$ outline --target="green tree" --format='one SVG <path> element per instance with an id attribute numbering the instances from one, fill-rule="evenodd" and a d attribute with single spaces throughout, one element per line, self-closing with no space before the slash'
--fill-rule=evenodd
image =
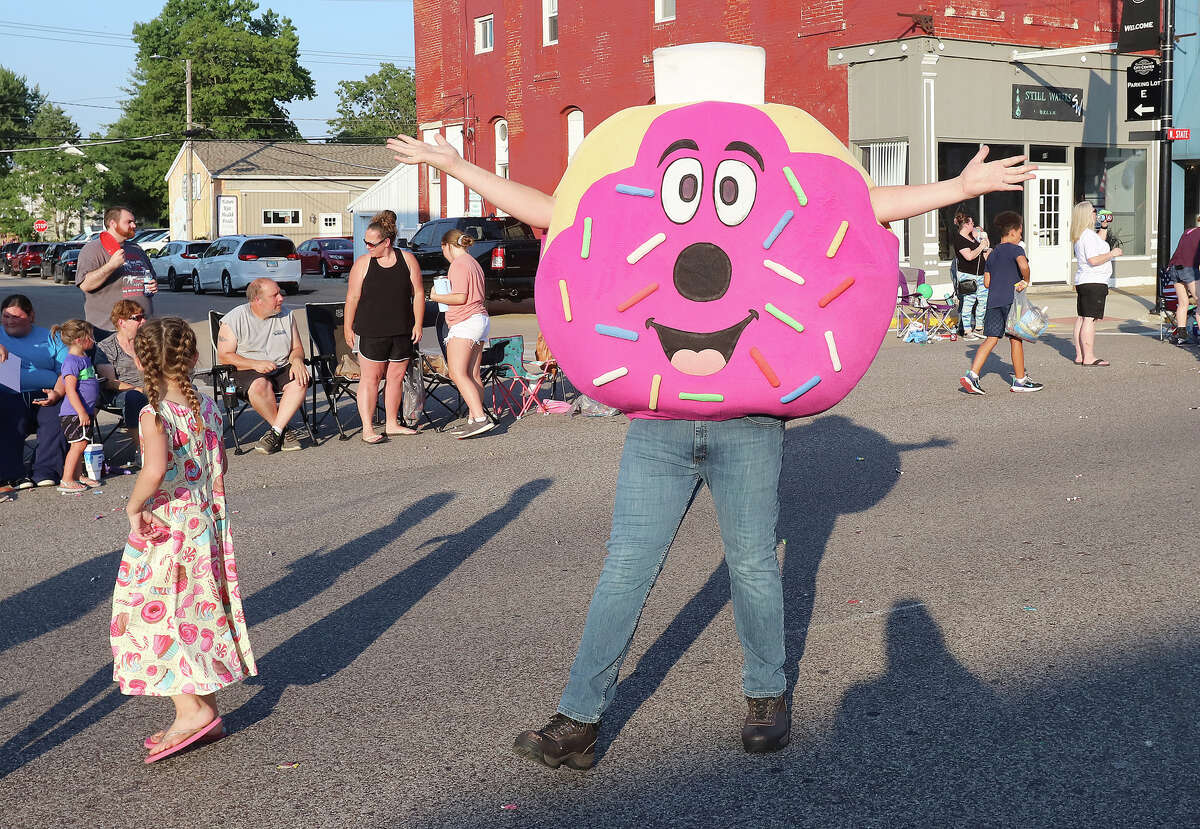
<path id="1" fill-rule="evenodd" d="M 34 117 L 44 101 L 44 97 L 37 88 L 29 85 L 26 78 L 0 65 L 0 148 L 12 148 L 29 137 Z M 11 153 L 0 154 L 0 176 L 7 174 L 12 168 L 13 159 Z"/>
<path id="2" fill-rule="evenodd" d="M 299 39 L 292 21 L 269 10 L 260 13 L 255 0 L 167 0 L 156 19 L 133 26 L 133 37 L 139 49 L 122 117 L 108 130 L 115 137 L 138 137 L 171 132 L 172 138 L 113 145 L 105 154 L 105 160 L 120 176 L 111 198 L 128 203 L 142 220 L 163 220 L 167 213 L 167 191 L 164 176 L 181 146 L 185 120 L 184 58 L 190 58 L 193 66 L 193 121 L 203 126 L 206 138 L 294 139 L 300 136 L 285 107 L 290 101 L 313 98 L 316 89 L 310 73 L 298 63 Z"/>
<path id="3" fill-rule="evenodd" d="M 329 121 L 330 131 L 338 140 L 369 139 L 375 140 L 403 133 L 415 136 L 416 132 L 414 71 L 410 68 L 400 68 L 385 61 L 377 72 L 367 75 L 362 81 L 341 81 L 338 85 L 338 118 Z"/>

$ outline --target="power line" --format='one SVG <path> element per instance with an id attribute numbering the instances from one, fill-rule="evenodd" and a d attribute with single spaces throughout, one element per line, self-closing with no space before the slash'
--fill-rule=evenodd
<path id="1" fill-rule="evenodd" d="M 171 135 L 171 133 L 159 133 L 154 135 L 138 137 L 107 140 L 98 140 L 71 144 L 75 147 L 85 147 L 160 139 Z M 28 148 L 0 149 L 0 153 L 10 154 L 12 153 L 60 150 L 62 145 Z"/>

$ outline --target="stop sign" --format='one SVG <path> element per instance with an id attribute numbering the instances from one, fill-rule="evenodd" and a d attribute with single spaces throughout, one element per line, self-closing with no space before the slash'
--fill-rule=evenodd
<path id="1" fill-rule="evenodd" d="M 35 231 L 39 233 L 44 233 L 48 228 L 48 223 L 45 219 L 40 219 L 35 221 L 33 226 Z"/>

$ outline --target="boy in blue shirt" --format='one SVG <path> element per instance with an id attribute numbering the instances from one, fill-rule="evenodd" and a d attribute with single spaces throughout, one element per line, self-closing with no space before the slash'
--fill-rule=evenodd
<path id="1" fill-rule="evenodd" d="M 1001 338 L 1005 336 L 1007 319 L 1016 292 L 1025 290 L 1030 272 L 1024 249 L 1019 244 L 1023 228 L 1021 217 L 1016 212 L 1004 211 L 994 221 L 1002 242 L 991 251 L 984 274 L 984 284 L 989 290 L 984 321 L 985 339 L 976 352 L 971 369 L 959 382 L 969 394 L 986 394 L 979 384 L 979 373 L 989 355 Z M 1036 392 L 1043 388 L 1042 384 L 1034 382 L 1025 375 L 1023 341 L 1018 337 L 1009 335 L 1013 368 L 1012 392 Z"/>

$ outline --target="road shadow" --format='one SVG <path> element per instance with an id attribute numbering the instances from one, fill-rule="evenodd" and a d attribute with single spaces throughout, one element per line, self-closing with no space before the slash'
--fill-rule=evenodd
<path id="1" fill-rule="evenodd" d="M 401 511 L 396 519 L 331 550 L 310 553 L 288 566 L 288 574 L 250 596 L 245 603 L 252 624 L 294 610 L 324 591 L 343 574 L 364 561 L 454 499 L 453 493 L 443 492 L 426 496 Z M 92 611 L 102 598 L 111 595 L 112 583 L 122 551 L 115 551 L 64 572 L 0 604 L 0 635 L 23 636 L 19 641 L 30 639 Z M 106 664 L 0 747 L 0 778 L 57 747 L 99 721 L 126 701 L 124 696 L 113 686 L 112 665 Z M 64 595 L 75 599 L 68 604 L 60 604 L 54 626 L 37 629 L 29 627 L 30 619 L 46 619 L 45 608 L 54 608 Z M 307 642 L 308 659 L 326 649 L 340 649 L 340 642 Z M 98 569 L 100 574 L 94 580 L 88 574 Z M 18 641 L 2 640 L 10 647 Z"/>
<path id="2" fill-rule="evenodd" d="M 919 444 L 895 444 L 881 434 L 840 415 L 829 415 L 786 430 L 779 494 L 781 505 L 776 537 L 784 542 L 782 573 L 785 612 L 786 676 L 790 703 L 812 615 L 817 572 L 834 525 L 840 516 L 866 511 L 884 498 L 898 480 L 902 452 L 950 445 L 950 441 L 935 439 Z M 605 713 L 596 755 L 598 761 L 637 711 L 660 686 L 671 669 L 731 599 L 728 566 L 722 561 L 618 686 L 614 702 Z M 724 668 L 733 673 L 737 666 L 729 665 Z"/>
<path id="3" fill-rule="evenodd" d="M 87 560 L 0 601 L 0 653 L 18 645 L 71 623 L 90 612 L 104 600 L 111 597 L 117 568 L 122 556 L 122 550 L 115 550 Z"/>
<path id="4" fill-rule="evenodd" d="M 246 680 L 248 685 L 262 685 L 262 690 L 225 719 L 235 728 L 246 728 L 270 715 L 288 687 L 315 685 L 347 668 L 373 643 L 474 553 L 481 548 L 518 517 L 533 500 L 551 486 L 551 479 L 538 478 L 517 488 L 502 505 L 458 533 L 428 540 L 423 546 L 434 546 L 431 551 L 408 567 L 300 631 L 257 660 L 260 676 Z"/>
<path id="5" fill-rule="evenodd" d="M 749 756 L 734 741 L 675 751 L 675 758 L 647 756 L 638 764 L 652 770 L 636 778 L 573 778 L 570 787 L 549 771 L 520 802 L 521 826 L 604 826 L 612 829 L 653 826 L 855 827 L 1028 826 L 1193 826 L 1200 809 L 1200 771 L 1196 751 L 1200 715 L 1200 643 L 1154 646 L 1133 654 L 1081 654 L 1081 664 L 1058 666 L 1029 658 L 1023 671 L 1005 671 L 1005 686 L 973 674 L 950 650 L 932 612 L 919 598 L 901 598 L 881 614 L 863 615 L 861 636 L 883 637 L 887 665 L 879 676 L 851 685 L 840 699 L 827 734 L 805 733 L 795 715 L 792 745 L 777 754 Z M 495 825 L 492 803 L 463 802 L 453 810 L 427 817 L 422 825 L 457 828 Z M 809 683 L 810 692 L 833 691 L 815 675 Z M 653 745 L 638 747 L 639 754 L 652 755 L 659 749 Z"/>

